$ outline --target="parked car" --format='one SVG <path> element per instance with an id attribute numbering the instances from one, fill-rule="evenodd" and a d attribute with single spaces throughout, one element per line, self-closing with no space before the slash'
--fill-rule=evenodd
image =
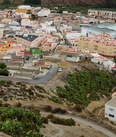
<path id="1" fill-rule="evenodd" d="M 62 72 L 62 68 L 58 68 L 58 72 Z"/>

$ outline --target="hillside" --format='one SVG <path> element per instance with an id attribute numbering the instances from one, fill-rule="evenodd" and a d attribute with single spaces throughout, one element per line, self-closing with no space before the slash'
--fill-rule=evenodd
<path id="1" fill-rule="evenodd" d="M 42 0 L 41 4 L 44 5 L 54 5 L 59 6 L 66 5 L 70 5 L 81 4 L 85 4 L 92 5 L 99 4 L 105 1 L 103 0 Z"/>
<path id="2" fill-rule="evenodd" d="M 53 5 L 57 6 L 68 5 L 83 4 L 87 4 L 90 5 L 88 4 L 92 5 L 90 4 L 94 5 L 104 2 L 104 0 L 33 0 L 35 1 L 31 0 L 19 0 L 21 1 L 15 0 L 0 0 L 0 3 L 7 4 L 11 4 L 9 3 L 14 4 L 19 4 L 17 5 L 22 4 L 40 4 L 41 2 L 41 5 Z"/>

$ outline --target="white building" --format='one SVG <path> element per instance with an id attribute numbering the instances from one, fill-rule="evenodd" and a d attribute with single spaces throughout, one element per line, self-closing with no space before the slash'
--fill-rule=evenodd
<path id="1" fill-rule="evenodd" d="M 17 7 L 19 8 L 17 9 L 24 9 L 31 10 L 33 8 L 29 5 L 21 5 Z"/>
<path id="2" fill-rule="evenodd" d="M 113 98 L 108 102 L 105 104 L 105 118 L 107 118 L 112 121 L 116 122 L 116 97 Z"/>
<path id="3" fill-rule="evenodd" d="M 21 21 L 21 25 L 24 26 L 31 26 L 31 22 L 30 19 L 22 19 Z"/>
<path id="4" fill-rule="evenodd" d="M 50 14 L 50 10 L 48 9 L 40 9 L 42 10 L 38 12 L 38 16 L 41 17 L 45 17 L 46 15 L 46 17 Z"/>
<path id="5" fill-rule="evenodd" d="M 90 9 L 89 11 L 88 9 L 88 14 L 89 16 L 93 16 L 96 17 L 94 16 L 100 17 L 106 19 L 110 19 L 115 20 L 116 18 L 116 11 L 110 11 L 98 10 L 94 10 Z"/>

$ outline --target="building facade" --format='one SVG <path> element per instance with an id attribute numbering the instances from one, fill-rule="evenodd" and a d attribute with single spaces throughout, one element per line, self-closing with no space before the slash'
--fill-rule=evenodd
<path id="1" fill-rule="evenodd" d="M 107 118 L 112 121 L 116 122 L 116 97 L 113 98 L 108 102 L 105 104 L 105 118 Z"/>
<path id="2" fill-rule="evenodd" d="M 41 43 L 42 42 L 45 40 L 46 36 L 46 35 L 39 36 L 33 35 L 24 34 L 22 35 L 16 35 L 15 39 L 16 37 L 16 42 L 24 45 L 28 47 L 38 47 Z"/>
<path id="3" fill-rule="evenodd" d="M 95 52 L 104 56 L 109 57 L 116 57 L 116 40 L 111 38 L 109 34 L 103 33 L 104 34 L 96 35 L 92 35 L 89 37 L 85 36 L 81 36 L 78 41 L 78 45 L 82 52 L 86 52 L 87 51 L 91 52 Z"/>
<path id="4" fill-rule="evenodd" d="M 106 19 L 109 19 L 116 20 L 116 11 L 111 11 L 97 10 L 90 10 L 92 9 L 88 10 L 88 15 L 91 16 L 92 16 L 96 17 L 94 16 L 99 17 Z"/>

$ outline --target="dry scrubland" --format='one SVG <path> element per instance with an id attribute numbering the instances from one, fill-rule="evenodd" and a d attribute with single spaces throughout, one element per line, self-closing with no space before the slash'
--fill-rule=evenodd
<path id="1" fill-rule="evenodd" d="M 60 98 L 56 93 L 56 88 L 57 86 L 64 87 L 67 83 L 67 74 L 70 73 L 78 72 L 81 70 L 98 70 L 98 69 L 95 65 L 90 62 L 72 63 L 67 62 L 63 61 L 65 62 L 58 62 L 56 63 L 60 66 L 59 67 L 63 68 L 63 71 L 57 74 L 52 80 L 45 84 L 37 85 L 26 84 L 18 82 L 14 83 L 9 81 L 9 82 L 0 81 L 0 98 L 1 96 L 0 106 L 4 106 L 6 107 L 10 105 L 14 107 L 23 107 L 31 109 L 34 109 L 38 111 L 40 110 L 42 111 L 46 111 L 54 114 L 55 113 L 59 113 L 63 114 L 68 113 L 72 113 L 79 116 L 86 118 L 97 123 L 97 124 L 104 125 L 108 128 L 116 132 L 116 126 L 112 123 L 111 123 L 107 120 L 106 120 L 102 117 L 98 117 L 98 115 L 99 111 L 103 108 L 105 103 L 108 101 L 109 97 L 105 96 L 100 96 L 99 100 L 93 101 L 90 102 L 88 106 L 84 106 L 84 107 L 80 112 L 80 109 L 76 108 L 75 109 L 76 104 L 65 99 Z M 97 137 L 107 137 L 98 131 L 96 131 L 91 127 L 86 126 L 80 123 L 76 123 L 76 126 L 71 126 L 71 127 L 60 125 L 58 127 L 52 126 L 48 124 L 46 125 L 45 123 L 45 128 L 42 129 L 42 132 L 49 137 L 53 136 L 54 135 L 59 134 L 59 131 L 63 133 L 62 137 L 72 137 L 70 136 L 77 137 L 88 137 L 93 135 L 93 134 Z"/>

